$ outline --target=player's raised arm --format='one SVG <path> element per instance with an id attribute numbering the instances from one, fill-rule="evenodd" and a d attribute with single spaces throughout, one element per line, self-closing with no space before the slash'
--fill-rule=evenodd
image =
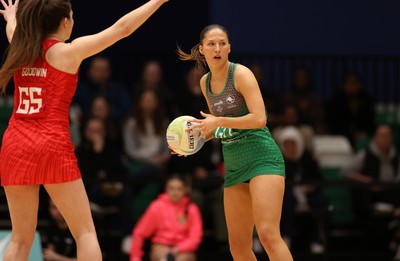
<path id="1" fill-rule="evenodd" d="M 16 14 L 18 7 L 19 0 L 16 0 L 13 4 L 13 1 L 11 0 L 8 1 L 8 5 L 4 0 L 0 0 L 1 3 L 4 9 L 0 10 L 0 14 L 2 14 L 4 18 L 7 23 L 6 28 L 6 33 L 8 41 L 11 43 L 11 42 L 14 32 L 16 25 Z"/>
<path id="2" fill-rule="evenodd" d="M 169 0 L 150 0 L 145 4 L 130 12 L 122 17 L 110 27 L 96 34 L 86 36 L 78 38 L 72 41 L 69 47 L 70 48 L 69 53 L 76 56 L 77 59 L 81 61 L 88 57 L 98 53 L 110 46 L 119 40 L 130 35 L 138 28 L 154 13 L 161 7 L 163 3 L 167 2 Z"/>

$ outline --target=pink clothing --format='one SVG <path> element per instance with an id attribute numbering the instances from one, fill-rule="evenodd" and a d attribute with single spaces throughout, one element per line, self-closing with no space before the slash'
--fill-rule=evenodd
<path id="1" fill-rule="evenodd" d="M 203 232 L 202 218 L 199 210 L 197 206 L 189 200 L 187 196 L 177 203 L 172 202 L 167 194 L 165 193 L 160 195 L 157 199 L 152 202 L 133 230 L 133 235 L 130 256 L 130 261 L 141 261 L 144 253 L 142 249 L 146 239 L 151 238 L 151 242 L 170 246 L 174 246 L 178 248 L 180 252 L 193 252 L 197 250 L 202 240 Z"/>

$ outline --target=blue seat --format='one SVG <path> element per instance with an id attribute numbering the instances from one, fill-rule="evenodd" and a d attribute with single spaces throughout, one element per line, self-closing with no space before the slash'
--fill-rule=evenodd
<path id="1" fill-rule="evenodd" d="M 36 232 L 35 237 L 28 260 L 31 261 L 43 261 L 43 258 L 42 249 L 40 236 L 38 232 Z M 0 232 L 0 260 L 3 260 L 4 253 L 11 239 L 11 230 L 3 230 L 1 231 Z"/>

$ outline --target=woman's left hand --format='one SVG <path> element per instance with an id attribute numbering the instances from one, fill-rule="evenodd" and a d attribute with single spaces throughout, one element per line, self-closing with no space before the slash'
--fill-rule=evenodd
<path id="1" fill-rule="evenodd" d="M 198 124 L 194 124 L 190 127 L 185 130 L 188 132 L 192 131 L 190 134 L 194 136 L 199 133 L 205 134 L 214 132 L 214 129 L 218 127 L 218 118 L 212 115 L 213 114 L 208 114 L 201 111 L 201 115 L 205 118 L 203 119 L 198 119 L 188 120 L 188 122 L 195 122 Z"/>
<path id="2" fill-rule="evenodd" d="M 4 10 L 0 10 L 0 14 L 2 14 L 7 23 L 8 22 L 15 18 L 16 13 L 18 8 L 19 0 L 17 0 L 13 3 L 12 3 L 13 1 L 12 0 L 8 0 L 8 2 L 7 4 L 4 0 L 0 0 L 1 3 L 4 8 Z"/>

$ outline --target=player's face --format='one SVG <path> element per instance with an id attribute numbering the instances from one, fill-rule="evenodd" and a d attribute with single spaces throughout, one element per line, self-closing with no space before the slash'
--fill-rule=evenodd
<path id="1" fill-rule="evenodd" d="M 187 192 L 186 189 L 185 185 L 181 180 L 177 179 L 173 179 L 169 180 L 166 186 L 166 192 L 169 196 L 172 202 L 177 202 L 181 200 L 186 193 Z"/>
<path id="2" fill-rule="evenodd" d="M 227 61 L 231 48 L 228 37 L 225 32 L 218 28 L 214 28 L 205 34 L 202 43 L 199 48 L 200 52 L 204 55 L 207 62 L 209 64 L 225 62 Z"/>

